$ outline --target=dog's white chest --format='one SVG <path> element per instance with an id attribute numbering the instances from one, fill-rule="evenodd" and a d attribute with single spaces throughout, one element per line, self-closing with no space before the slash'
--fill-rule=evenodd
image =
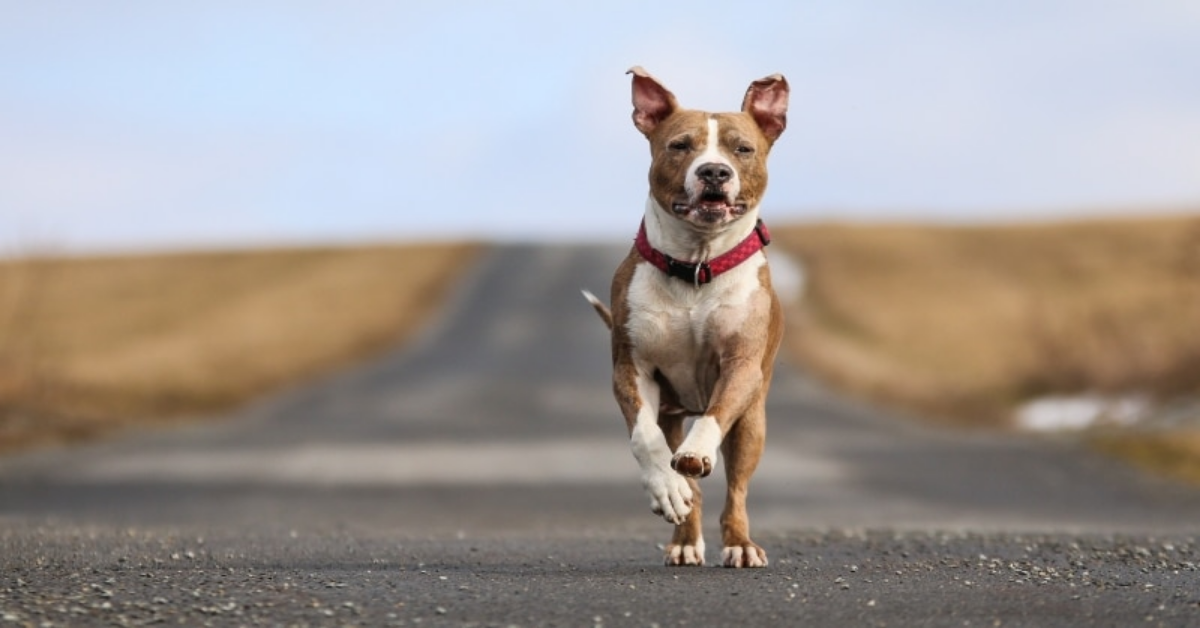
<path id="1" fill-rule="evenodd" d="M 648 263 L 640 264 L 633 275 L 628 294 L 629 314 L 626 325 L 638 364 L 650 372 L 658 371 L 670 382 L 685 409 L 694 413 L 703 413 L 720 373 L 721 350 L 727 338 L 740 332 L 745 319 L 749 300 L 761 287 L 757 275 L 766 258 L 758 255 L 719 277 L 711 283 L 699 288 L 667 276 Z"/>

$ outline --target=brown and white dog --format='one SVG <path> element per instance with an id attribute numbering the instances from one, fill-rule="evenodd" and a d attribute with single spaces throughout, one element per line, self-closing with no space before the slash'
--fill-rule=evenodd
<path id="1" fill-rule="evenodd" d="M 727 498 L 721 518 L 723 564 L 728 567 L 766 567 L 767 555 L 750 537 L 745 504 L 748 484 L 764 449 L 766 423 L 765 402 L 783 326 L 781 308 L 772 286 L 763 247 L 770 239 L 757 214 L 767 183 L 767 159 L 770 148 L 785 129 L 789 90 L 786 80 L 778 73 L 751 83 L 739 113 L 710 113 L 680 108 L 674 95 L 640 67 L 633 67 L 632 78 L 633 122 L 651 143 L 650 194 L 636 244 L 613 276 L 611 311 L 590 293 L 584 293 L 612 331 L 613 391 L 629 428 L 631 447 L 654 512 L 676 526 L 665 556 L 667 565 L 701 565 L 705 562 L 701 520 L 701 494 L 696 479 L 710 474 L 720 448 L 727 477 Z M 695 418 L 685 437 L 685 418 Z"/>

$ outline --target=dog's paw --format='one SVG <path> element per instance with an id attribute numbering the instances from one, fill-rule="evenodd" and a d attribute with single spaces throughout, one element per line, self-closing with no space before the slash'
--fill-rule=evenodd
<path id="1" fill-rule="evenodd" d="M 684 544 L 671 544 L 666 547 L 665 554 L 665 565 L 670 566 L 701 566 L 705 564 L 704 554 L 705 550 L 703 539 L 698 539 L 694 545 Z"/>
<path id="2" fill-rule="evenodd" d="M 740 568 L 744 567 L 757 568 L 766 567 L 768 563 L 765 551 L 760 547 L 748 541 L 745 545 L 737 546 L 727 546 L 723 548 L 722 555 L 724 567 Z"/>
<path id="3" fill-rule="evenodd" d="M 650 499 L 652 511 L 669 522 L 677 525 L 682 524 L 691 511 L 693 494 L 691 488 L 683 477 L 666 469 L 655 468 L 643 475 L 643 485 Z"/>
<path id="4" fill-rule="evenodd" d="M 697 418 L 690 429 L 687 436 L 679 446 L 671 460 L 671 467 L 682 475 L 694 478 L 708 476 L 712 471 L 722 439 L 721 427 L 713 416 L 703 416 Z"/>
<path id="5" fill-rule="evenodd" d="M 707 477 L 712 472 L 713 468 L 712 458 L 689 452 L 680 452 L 675 454 L 671 461 L 671 466 L 675 471 L 684 476 L 691 477 Z"/>

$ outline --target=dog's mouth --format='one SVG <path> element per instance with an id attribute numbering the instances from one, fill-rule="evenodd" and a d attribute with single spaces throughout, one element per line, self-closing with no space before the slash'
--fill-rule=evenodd
<path id="1" fill-rule="evenodd" d="M 705 190 L 694 200 L 683 198 L 672 204 L 672 213 L 681 218 L 687 218 L 691 217 L 705 223 L 715 224 L 729 218 L 736 217 L 746 213 L 748 209 L 745 203 L 732 202 L 724 192 L 716 190 Z"/>

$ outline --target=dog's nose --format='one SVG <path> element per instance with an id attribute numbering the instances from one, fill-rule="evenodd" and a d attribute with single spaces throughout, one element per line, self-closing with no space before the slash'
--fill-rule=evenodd
<path id="1" fill-rule="evenodd" d="M 701 165 L 696 172 L 698 178 L 707 185 L 714 186 L 719 186 L 730 180 L 733 175 L 733 171 L 729 166 L 719 163 L 707 163 Z"/>

